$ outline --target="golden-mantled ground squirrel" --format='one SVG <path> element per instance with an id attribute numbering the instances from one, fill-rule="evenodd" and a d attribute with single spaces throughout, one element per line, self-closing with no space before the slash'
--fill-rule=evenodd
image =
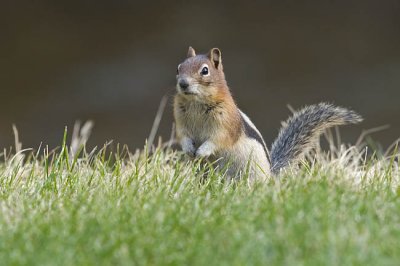
<path id="1" fill-rule="evenodd" d="M 213 48 L 206 54 L 196 55 L 195 50 L 189 46 L 187 57 L 177 68 L 177 93 L 174 100 L 174 113 L 177 136 L 184 152 L 194 157 L 207 157 L 217 162 L 221 168 L 226 167 L 230 178 L 237 177 L 246 172 L 251 179 L 262 177 L 277 173 L 291 162 L 295 161 L 311 148 L 323 130 L 332 126 L 359 122 L 363 119 L 354 111 L 324 103 L 308 106 L 295 113 L 285 122 L 272 146 L 270 153 L 260 133 L 247 116 L 238 109 L 232 97 L 224 75 L 221 54 L 219 48 Z"/>

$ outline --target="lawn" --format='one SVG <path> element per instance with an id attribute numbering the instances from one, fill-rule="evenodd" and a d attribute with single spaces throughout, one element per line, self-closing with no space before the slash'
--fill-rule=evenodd
<path id="1" fill-rule="evenodd" d="M 270 177 L 267 181 L 248 183 L 246 179 L 236 182 L 225 182 L 223 174 L 199 161 L 191 161 L 179 152 L 168 149 L 157 149 L 149 155 L 145 150 L 130 154 L 124 149 L 110 154 L 106 148 L 91 153 L 83 151 L 75 157 L 65 143 L 57 151 L 50 152 L 43 148 L 37 151 L 22 151 L 15 155 L 3 154 L 0 170 L 0 265 L 400 265 L 400 174 L 398 158 L 391 156 L 365 154 L 365 150 L 342 145 L 325 153 L 317 152 L 313 160 L 288 168 L 278 176 Z"/>

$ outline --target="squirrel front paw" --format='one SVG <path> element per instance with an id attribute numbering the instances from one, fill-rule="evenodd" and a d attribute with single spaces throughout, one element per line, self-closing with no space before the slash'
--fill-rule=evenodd
<path id="1" fill-rule="evenodd" d="M 181 144 L 182 150 L 187 154 L 192 157 L 194 157 L 196 153 L 196 149 L 194 145 L 194 141 L 187 137 L 182 139 Z"/>
<path id="2" fill-rule="evenodd" d="M 215 150 L 215 146 L 212 142 L 208 141 L 206 141 L 199 147 L 195 153 L 195 156 L 198 157 L 208 157 L 213 154 Z"/>

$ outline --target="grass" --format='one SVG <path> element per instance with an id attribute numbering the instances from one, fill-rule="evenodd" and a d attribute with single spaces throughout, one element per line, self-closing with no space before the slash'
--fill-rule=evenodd
<path id="1" fill-rule="evenodd" d="M 198 161 L 190 161 L 180 153 L 169 149 L 158 149 L 150 155 L 143 151 L 132 154 L 123 149 L 116 153 L 108 153 L 105 149 L 90 154 L 82 150 L 79 156 L 74 155 L 64 141 L 59 151 L 20 152 L 12 156 L 3 153 L 4 160 L 0 165 L 0 261 L 2 265 L 400 265 L 400 165 L 394 156 L 375 155 L 365 160 L 365 150 L 341 145 L 327 153 L 317 152 L 315 163 L 305 163 L 300 167 L 291 167 L 277 177 L 271 177 L 266 181 L 249 184 L 246 180 L 226 183 L 222 174 Z"/>

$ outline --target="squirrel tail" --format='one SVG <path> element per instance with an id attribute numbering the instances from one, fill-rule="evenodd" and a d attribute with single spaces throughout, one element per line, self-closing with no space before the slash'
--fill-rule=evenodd
<path id="1" fill-rule="evenodd" d="M 276 140 L 273 142 L 270 154 L 271 164 L 271 169 L 272 173 L 277 174 L 281 169 L 297 159 L 306 152 L 311 149 L 323 131 L 328 128 L 336 125 L 353 124 L 358 123 L 362 121 L 362 117 L 354 111 L 344 108 L 325 103 L 320 103 L 305 107 L 299 111 L 295 112 L 283 125 Z"/>

